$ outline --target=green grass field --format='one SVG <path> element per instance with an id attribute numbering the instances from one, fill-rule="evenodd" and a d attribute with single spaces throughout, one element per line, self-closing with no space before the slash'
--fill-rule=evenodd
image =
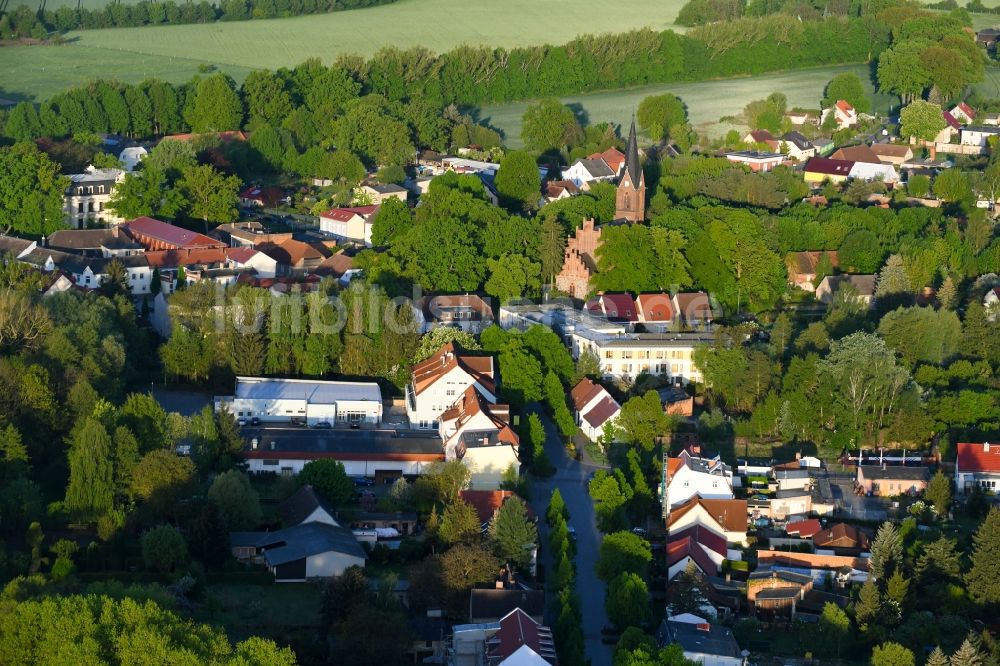
<path id="1" fill-rule="evenodd" d="M 788 98 L 790 107 L 818 108 L 825 85 L 836 74 L 847 71 L 857 73 L 864 81 L 868 82 L 868 65 L 848 65 L 823 68 L 815 68 L 751 77 L 691 83 L 668 84 L 623 90 L 602 92 L 564 98 L 563 102 L 574 108 L 588 123 L 609 122 L 626 126 L 634 110 L 646 96 L 669 92 L 679 96 L 687 106 L 690 120 L 701 131 L 706 131 L 714 137 L 723 134 L 734 125 L 718 123 L 721 117 L 739 114 L 748 101 L 764 98 L 772 92 L 783 92 Z M 520 134 L 521 118 L 530 101 L 480 107 L 477 117 L 504 132 L 506 144 L 516 147 L 521 145 Z M 875 96 L 876 110 L 887 111 L 890 104 L 898 103 L 895 97 Z M 875 94 L 871 84 L 867 83 L 870 93 Z"/>
<path id="2" fill-rule="evenodd" d="M 291 67 L 313 56 L 329 63 L 342 53 L 369 55 L 384 46 L 423 46 L 439 53 L 464 43 L 505 46 L 564 43 L 581 34 L 615 32 L 645 27 L 661 30 L 670 27 L 684 0 L 632 0 L 625 12 L 620 5 L 599 0 L 580 0 L 571 6 L 556 0 L 504 0 L 498 3 L 472 2 L 465 0 L 402 0 L 393 4 L 363 9 L 294 18 L 177 26 L 164 26 L 81 31 L 68 34 L 71 43 L 64 46 L 20 46 L 0 48 L 0 97 L 42 99 L 71 85 L 102 76 L 136 83 L 146 76 L 157 76 L 174 81 L 185 81 L 197 72 L 198 64 L 211 64 L 241 80 L 253 68 Z"/>

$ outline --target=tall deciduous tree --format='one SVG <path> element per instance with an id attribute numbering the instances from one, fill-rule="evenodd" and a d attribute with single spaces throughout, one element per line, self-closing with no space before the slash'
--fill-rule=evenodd
<path id="1" fill-rule="evenodd" d="M 668 138 L 670 127 L 687 122 L 687 115 L 685 107 L 682 101 L 674 95 L 667 93 L 645 97 L 639 104 L 636 116 L 639 125 L 650 137 L 655 143 Z"/>
<path id="2" fill-rule="evenodd" d="M 114 495 L 114 481 L 111 454 L 111 440 L 103 425 L 96 418 L 88 417 L 78 427 L 72 439 L 69 454 L 70 477 L 66 495 L 66 504 L 68 509 L 86 518 L 97 518 L 112 508 Z"/>
<path id="3" fill-rule="evenodd" d="M 643 577 L 652 558 L 651 549 L 649 542 L 629 531 L 624 530 L 605 535 L 601 543 L 599 554 L 595 569 L 598 577 L 607 582 L 611 580 L 620 573 L 635 573 Z"/>
<path id="4" fill-rule="evenodd" d="M 63 197 L 70 180 L 60 174 L 60 167 L 31 143 L 19 143 L 12 146 L 0 148 L 0 228 L 11 230 L 18 233 L 36 236 L 47 235 L 65 225 L 63 209 Z"/>
<path id="5" fill-rule="evenodd" d="M 887 642 L 874 648 L 870 662 L 871 666 L 914 666 L 915 662 L 914 653 L 907 648 L 895 642 Z"/>
<path id="6" fill-rule="evenodd" d="M 209 222 L 225 223 L 237 219 L 238 192 L 240 185 L 239 177 L 224 175 L 211 166 L 201 165 L 185 169 L 178 185 L 188 202 L 188 215 L 193 218 L 202 220 L 207 228 Z"/>
<path id="7" fill-rule="evenodd" d="M 503 204 L 512 211 L 529 211 L 537 208 L 541 195 L 540 189 L 541 185 L 539 170 L 534 158 L 530 154 L 520 151 L 510 151 L 502 158 L 495 179 L 495 185 L 503 200 Z"/>
<path id="8" fill-rule="evenodd" d="M 235 85 L 229 77 L 221 73 L 217 73 L 199 81 L 193 93 L 194 97 L 193 101 L 185 110 L 185 116 L 194 133 L 218 132 L 238 129 L 242 126 L 243 112 L 242 104 L 235 89 Z"/>
<path id="9" fill-rule="evenodd" d="M 230 470 L 216 477 L 207 493 L 208 500 L 216 506 L 222 518 L 227 529 L 231 531 L 244 531 L 254 528 L 261 520 L 261 508 L 257 494 L 251 486 L 246 474 L 236 470 Z"/>
<path id="10" fill-rule="evenodd" d="M 609 619 L 618 627 L 623 629 L 632 626 L 638 626 L 645 622 L 650 616 L 650 607 L 648 601 L 648 590 L 645 582 L 641 577 L 633 573 L 624 572 L 620 574 L 611 581 L 607 589 L 605 601 L 605 606 Z"/>
<path id="11" fill-rule="evenodd" d="M 340 507 L 349 500 L 354 491 L 354 484 L 347 475 L 343 463 L 330 459 L 319 459 L 306 463 L 298 477 L 301 483 L 311 485 L 335 507 Z"/>
<path id="12" fill-rule="evenodd" d="M 928 484 L 925 494 L 925 499 L 931 502 L 934 507 L 935 513 L 941 518 L 946 518 L 950 512 L 952 497 L 951 479 L 938 470 Z"/>
<path id="13" fill-rule="evenodd" d="M 822 104 L 825 109 L 832 106 L 839 100 L 844 100 L 848 102 L 860 113 L 868 113 L 871 109 L 871 102 L 859 77 L 855 73 L 846 72 L 837 75 L 829 81 L 825 89 Z"/>
<path id="14" fill-rule="evenodd" d="M 923 141 L 932 141 L 945 125 L 940 105 L 918 100 L 906 106 L 900 113 L 900 134 L 905 138 L 913 138 Z"/>
<path id="15" fill-rule="evenodd" d="M 559 149 L 574 145 L 578 142 L 582 135 L 582 131 L 571 109 L 553 98 L 547 98 L 528 106 L 522 118 L 521 137 L 525 144 L 533 150 L 544 151 L 554 148 Z"/>

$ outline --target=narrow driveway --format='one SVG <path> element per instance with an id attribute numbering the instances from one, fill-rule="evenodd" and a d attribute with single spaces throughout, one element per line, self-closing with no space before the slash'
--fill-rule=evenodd
<path id="1" fill-rule="evenodd" d="M 611 666 L 613 646 L 602 644 L 601 631 L 607 621 L 604 605 L 605 584 L 596 577 L 595 566 L 602 537 L 596 526 L 593 506 L 587 488 L 588 477 L 597 467 L 580 463 L 567 457 L 556 426 L 541 410 L 537 410 L 546 430 L 545 450 L 557 473 L 549 479 L 535 479 L 532 495 L 532 506 L 540 518 L 543 549 L 543 561 L 547 572 L 552 572 L 551 554 L 548 548 L 548 531 L 544 520 L 545 510 L 553 490 L 558 487 L 570 515 L 569 525 L 577 531 L 576 551 L 577 589 L 581 603 L 586 654 L 592 666 Z"/>

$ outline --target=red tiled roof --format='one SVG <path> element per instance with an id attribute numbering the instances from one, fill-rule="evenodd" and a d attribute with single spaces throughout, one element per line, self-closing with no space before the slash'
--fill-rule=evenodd
<path id="1" fill-rule="evenodd" d="M 258 254 L 257 250 L 251 247 L 240 247 L 236 248 L 231 248 L 226 250 L 227 258 L 238 263 L 244 264 Z"/>
<path id="2" fill-rule="evenodd" d="M 631 322 L 637 321 L 635 302 L 630 294 L 623 293 L 603 294 L 596 297 L 587 303 L 587 309 L 597 316 L 605 316 L 609 319 Z"/>
<path id="3" fill-rule="evenodd" d="M 757 143 L 764 143 L 772 141 L 775 141 L 775 137 L 767 130 L 753 130 L 749 132 L 749 135 L 752 140 Z"/>
<path id="4" fill-rule="evenodd" d="M 199 264 L 205 265 L 222 264 L 226 259 L 225 249 L 220 248 L 182 248 L 173 250 L 157 251 L 148 251 L 144 254 L 150 268 L 169 268 Z"/>
<path id="5" fill-rule="evenodd" d="M 574 405 L 574 409 L 578 411 L 584 407 L 605 389 L 588 378 L 584 378 L 571 390 L 570 395 Z"/>
<path id="6" fill-rule="evenodd" d="M 868 536 L 858 528 L 842 523 L 838 523 L 813 535 L 813 543 L 818 548 L 831 547 L 867 549 L 869 542 Z"/>
<path id="7" fill-rule="evenodd" d="M 603 152 L 589 155 L 587 159 L 602 159 L 616 174 L 624 163 L 626 158 L 624 153 L 615 147 L 611 147 Z"/>
<path id="8" fill-rule="evenodd" d="M 803 169 L 807 172 L 829 175 L 848 176 L 855 163 L 848 160 L 838 160 L 820 157 L 811 157 Z"/>
<path id="9" fill-rule="evenodd" d="M 1000 473 L 1000 444 L 978 443 L 958 443 L 957 469 L 961 472 L 979 472 Z"/>
<path id="10" fill-rule="evenodd" d="M 966 114 L 970 119 L 975 119 L 976 112 L 964 101 L 957 104 L 956 107 Z"/>
<path id="11" fill-rule="evenodd" d="M 796 534 L 801 538 L 810 538 L 822 529 L 822 525 L 818 519 L 809 519 L 807 520 L 793 522 L 786 525 L 786 533 L 790 535 Z"/>
<path id="12" fill-rule="evenodd" d="M 174 245 L 180 248 L 215 247 L 224 247 L 224 244 L 217 240 L 196 232 L 188 230 L 178 226 L 148 217 L 139 217 L 122 225 L 127 232 L 138 242 L 142 243 L 142 236 L 164 243 Z"/>
<path id="13" fill-rule="evenodd" d="M 666 558 L 668 567 L 680 562 L 686 557 L 690 556 L 697 566 L 707 575 L 715 575 L 719 572 L 715 563 L 693 537 L 687 536 L 678 540 L 669 542 L 666 547 Z"/>
<path id="14" fill-rule="evenodd" d="M 266 205 L 276 203 L 285 196 L 284 192 L 279 188 L 275 187 L 262 187 L 255 185 L 251 185 L 239 194 L 239 198 L 243 199 L 259 201 Z"/>
<path id="15" fill-rule="evenodd" d="M 378 204 L 368 206 L 334 208 L 323 213 L 319 216 L 330 219 L 342 222 L 346 222 L 350 220 L 355 216 L 359 216 L 363 218 L 367 218 L 376 213 L 379 208 Z"/>
<path id="16" fill-rule="evenodd" d="M 475 509 L 481 523 L 485 523 L 491 521 L 495 513 L 507 499 L 515 495 L 514 491 L 504 490 L 462 490 L 459 497 Z M 534 512 L 526 502 L 527 516 L 533 520 Z"/>
<path id="17" fill-rule="evenodd" d="M 711 320 L 713 317 L 710 300 L 706 292 L 679 292 L 675 296 L 678 312 L 674 314 L 678 314 L 688 321 L 697 320 Z"/>
<path id="18" fill-rule="evenodd" d="M 491 663 L 499 663 L 506 659 L 524 645 L 539 653 L 543 652 L 543 638 L 551 639 L 547 630 L 542 631 L 543 627 L 518 607 L 499 620 L 500 629 L 490 642 L 489 654 Z"/>
<path id="19" fill-rule="evenodd" d="M 668 322 L 672 320 L 673 316 L 673 309 L 670 295 L 663 293 L 654 293 L 652 294 L 640 294 L 636 299 L 636 305 L 642 322 Z"/>
<path id="20" fill-rule="evenodd" d="M 841 110 L 848 113 L 854 111 L 854 107 L 844 100 L 837 100 L 836 107 Z"/>
<path id="21" fill-rule="evenodd" d="M 592 427 L 596 428 L 601 426 L 620 411 L 620 406 L 609 394 L 582 417 Z"/>
<path id="22" fill-rule="evenodd" d="M 948 125 L 957 130 L 961 128 L 961 125 L 957 119 L 948 111 L 943 111 L 942 115 L 947 125 Z"/>

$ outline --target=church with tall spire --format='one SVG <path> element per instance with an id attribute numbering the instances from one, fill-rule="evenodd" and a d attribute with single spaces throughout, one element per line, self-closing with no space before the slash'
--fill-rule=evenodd
<path id="1" fill-rule="evenodd" d="M 625 154 L 625 164 L 620 178 L 617 185 L 615 217 L 633 223 L 643 221 L 645 217 L 645 181 L 640 162 L 636 138 L 635 121 L 633 116 Z"/>

